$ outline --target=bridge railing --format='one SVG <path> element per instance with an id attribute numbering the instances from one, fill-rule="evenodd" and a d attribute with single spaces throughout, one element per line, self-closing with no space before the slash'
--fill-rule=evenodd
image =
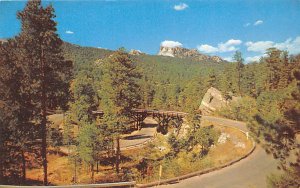
<path id="1" fill-rule="evenodd" d="M 176 116 L 174 115 L 184 116 L 188 114 L 189 113 L 174 111 L 156 110 L 140 109 L 133 109 L 133 112 L 138 113 L 146 113 L 150 115 L 153 114 L 160 114 L 169 115 Z M 105 113 L 101 110 L 98 110 L 96 111 L 91 112 L 94 114 L 101 114 L 101 115 Z"/>

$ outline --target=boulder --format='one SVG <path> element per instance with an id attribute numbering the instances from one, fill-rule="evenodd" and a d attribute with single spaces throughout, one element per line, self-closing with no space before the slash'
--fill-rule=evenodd
<path id="1" fill-rule="evenodd" d="M 237 101 L 239 98 L 240 97 L 236 97 L 231 94 L 226 95 L 226 98 L 222 93 L 222 92 L 217 89 L 213 87 L 212 87 L 208 89 L 203 98 L 200 105 L 199 109 L 202 113 L 204 115 L 208 115 L 213 112 L 223 107 L 228 105 L 229 103 L 233 101 Z"/>

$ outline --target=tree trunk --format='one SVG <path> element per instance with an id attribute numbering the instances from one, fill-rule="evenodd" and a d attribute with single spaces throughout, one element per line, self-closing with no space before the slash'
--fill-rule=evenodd
<path id="1" fill-rule="evenodd" d="M 2 161 L 0 161 L 0 182 L 4 182 L 3 175 L 3 170 L 4 172 Z M 0 160 L 2 160 L 2 157 L 0 152 Z"/>
<path id="2" fill-rule="evenodd" d="M 26 161 L 23 149 L 21 152 L 22 158 L 22 177 L 23 185 L 25 183 L 26 179 Z"/>
<path id="3" fill-rule="evenodd" d="M 117 174 L 119 174 L 119 170 L 120 156 L 120 140 L 119 135 L 116 140 L 117 141 L 116 156 L 116 170 Z"/>
<path id="4" fill-rule="evenodd" d="M 91 175 L 92 183 L 94 183 L 94 163 L 92 163 L 91 166 Z"/>
<path id="5" fill-rule="evenodd" d="M 46 185 L 48 185 L 47 173 L 47 144 L 46 140 L 47 136 L 47 122 L 46 103 L 47 100 L 46 95 L 46 89 L 45 84 L 46 74 L 44 58 L 44 53 L 42 45 L 41 48 L 41 55 L 40 59 L 41 67 L 41 96 L 40 100 L 41 104 L 41 114 L 42 118 L 41 123 L 41 129 L 42 143 L 42 147 L 41 151 L 43 168 L 44 178 L 43 184 Z"/>
<path id="6" fill-rule="evenodd" d="M 75 163 L 74 176 L 74 183 L 78 182 L 77 181 L 77 160 L 75 157 Z"/>
<path id="7" fill-rule="evenodd" d="M 97 161 L 97 175 L 99 172 L 99 161 Z"/>
<path id="8" fill-rule="evenodd" d="M 41 105 L 44 106 L 42 110 L 43 111 L 42 114 L 43 114 L 42 116 L 42 120 L 41 124 L 42 128 L 42 150 L 41 152 L 42 156 L 43 170 L 44 176 L 44 180 L 43 182 L 45 186 L 48 185 L 47 174 L 47 146 L 46 137 L 47 135 L 46 130 L 47 132 L 46 127 L 46 122 L 47 124 L 46 116 L 46 112 L 45 105 Z M 44 104 L 44 102 L 41 103 Z"/>
<path id="9" fill-rule="evenodd" d="M 242 71 L 240 67 L 239 69 L 238 82 L 238 87 L 240 96 L 242 96 L 241 87 L 241 79 L 242 75 L 241 71 Z"/>

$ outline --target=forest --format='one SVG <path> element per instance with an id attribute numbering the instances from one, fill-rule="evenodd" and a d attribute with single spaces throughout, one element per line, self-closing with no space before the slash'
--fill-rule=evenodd
<path id="1" fill-rule="evenodd" d="M 257 62 L 245 64 L 241 53 L 237 51 L 233 58 L 234 62 L 223 62 L 219 63 L 207 61 L 200 62 L 190 58 L 181 58 L 142 54 L 143 55 L 130 55 L 124 47 L 114 51 L 89 47 L 82 47 L 62 41 L 57 33 L 54 10 L 52 6 L 43 7 L 40 1 L 29 1 L 24 10 L 16 14 L 22 25 L 22 30 L 19 35 L 0 44 L 0 180 L 0 184 L 26 184 L 26 169 L 42 166 L 44 170 L 44 185 L 48 185 L 47 174 L 47 158 L 48 148 L 69 145 L 74 146 L 76 151 L 70 156 L 70 160 L 88 166 L 91 172 L 91 179 L 94 179 L 94 168 L 98 167 L 99 155 L 107 151 L 115 160 L 116 174 L 120 173 L 120 158 L 121 154 L 119 141 L 122 134 L 128 130 L 128 125 L 131 121 L 132 110 L 136 108 L 173 110 L 192 113 L 191 122 L 201 115 L 198 109 L 205 92 L 211 87 L 217 88 L 228 98 L 239 96 L 240 100 L 223 109 L 216 111 L 214 115 L 246 122 L 256 142 L 262 144 L 268 153 L 272 154 L 280 163 L 279 167 L 284 173 L 280 175 L 270 175 L 269 184 L 274 187 L 298 187 L 300 177 L 299 145 L 296 138 L 299 133 L 300 127 L 300 55 L 291 55 L 286 51 L 271 48 L 266 51 L 266 55 Z M 47 117 L 56 112 L 64 113 L 64 131 L 53 129 Z M 93 111 L 102 109 L 105 113 L 103 118 L 95 118 Z M 297 160 L 290 161 L 290 155 L 295 155 Z M 170 143 L 179 144 L 173 136 Z M 111 152 L 114 145 L 117 149 L 115 153 Z M 210 132 L 212 136 L 216 133 Z"/>

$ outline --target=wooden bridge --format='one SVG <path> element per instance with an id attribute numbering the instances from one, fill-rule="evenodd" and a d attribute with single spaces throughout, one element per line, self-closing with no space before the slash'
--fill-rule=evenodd
<path id="1" fill-rule="evenodd" d="M 134 124 L 137 129 L 141 129 L 142 123 L 145 119 L 146 117 L 150 117 L 154 118 L 157 122 L 158 124 L 157 131 L 166 134 L 168 130 L 168 126 L 171 121 L 173 122 L 173 126 L 179 130 L 183 122 L 183 118 L 187 115 L 187 113 L 174 111 L 157 110 L 139 109 L 133 109 L 132 112 L 132 117 L 134 120 Z M 101 110 L 97 110 L 92 113 L 98 116 L 103 116 L 104 112 Z"/>

